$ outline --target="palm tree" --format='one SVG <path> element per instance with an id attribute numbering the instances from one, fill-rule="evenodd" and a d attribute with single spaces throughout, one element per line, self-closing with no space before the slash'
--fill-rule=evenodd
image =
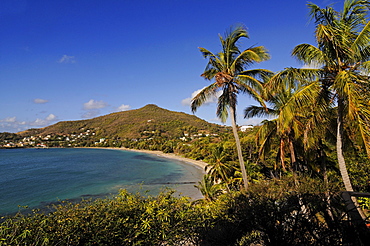
<path id="1" fill-rule="evenodd" d="M 260 145 L 259 156 L 263 158 L 268 151 L 269 153 L 273 140 L 276 139 L 279 141 L 278 154 L 277 160 L 279 160 L 283 171 L 286 171 L 285 157 L 286 153 L 290 153 L 291 167 L 294 175 L 294 171 L 297 167 L 297 160 L 296 147 L 297 139 L 301 137 L 303 132 L 303 127 L 304 111 L 300 105 L 297 105 L 296 96 L 299 95 L 301 88 L 291 85 L 286 88 L 280 84 L 281 88 L 278 92 L 270 93 L 273 91 L 269 91 L 269 83 L 274 82 L 279 75 L 281 79 L 283 73 L 281 72 L 271 78 L 271 79 L 266 85 L 267 89 L 264 94 L 264 98 L 269 106 L 267 109 L 263 106 L 250 106 L 245 109 L 245 118 L 250 118 L 255 116 L 276 117 L 271 120 L 264 120 L 262 125 L 257 132 L 256 137 Z M 284 83 L 286 87 L 288 83 Z"/>
<path id="2" fill-rule="evenodd" d="M 262 83 L 259 79 L 264 79 L 272 73 L 266 70 L 260 69 L 244 70 L 254 63 L 264 61 L 269 59 L 268 51 L 263 46 L 251 47 L 243 51 L 239 50 L 238 43 L 239 39 L 244 38 L 248 38 L 248 33 L 244 27 L 239 26 L 226 33 L 225 37 L 220 36 L 220 40 L 222 47 L 222 51 L 216 54 L 213 53 L 204 48 L 199 48 L 204 57 L 208 59 L 208 63 L 203 74 L 201 76 L 208 80 L 216 79 L 212 84 L 204 88 L 192 99 L 191 108 L 193 112 L 210 98 L 215 96 L 217 92 L 221 91 L 221 95 L 218 98 L 217 110 L 216 114 L 220 118 L 222 122 L 225 122 L 229 114 L 230 115 L 233 132 L 235 138 L 239 162 L 242 172 L 245 191 L 248 189 L 248 180 L 245 168 L 236 122 L 236 113 L 237 97 L 239 93 L 247 93 L 259 101 L 263 104 L 263 100 L 260 97 L 258 92 L 262 89 Z"/>
<path id="3" fill-rule="evenodd" d="M 285 80 L 275 79 L 269 86 L 272 91 L 278 90 L 286 82 L 298 82 L 305 87 L 296 98 L 299 105 L 314 105 L 318 107 L 315 111 L 315 116 L 324 117 L 332 107 L 336 107 L 336 145 L 338 165 L 346 191 L 354 191 L 349 177 L 343 152 L 343 137 L 350 132 L 357 132 L 368 155 L 370 158 L 370 119 L 369 92 L 370 85 L 369 81 L 370 67 L 370 23 L 367 18 L 370 7 L 370 2 L 362 0 L 345 0 L 343 10 L 339 13 L 331 7 L 321 8 L 314 4 L 309 4 L 311 18 L 315 20 L 316 28 L 316 37 L 317 47 L 309 44 L 300 44 L 293 49 L 292 55 L 311 68 L 303 69 L 288 68 L 282 74 L 291 79 Z M 359 222 L 365 217 L 360 209 L 355 212 L 356 199 L 345 197 L 347 206 L 352 217 Z M 307 128 L 318 126 L 316 122 L 312 121 L 312 125 Z"/>
<path id="4" fill-rule="evenodd" d="M 345 0 L 342 12 L 337 12 L 331 7 L 321 8 L 312 3 L 308 4 L 311 11 L 310 14 L 315 21 L 316 25 L 316 35 L 317 47 L 309 44 L 300 44 L 294 48 L 292 55 L 307 65 L 314 65 L 321 68 L 316 69 L 300 70 L 302 75 L 308 71 L 316 73 L 318 79 L 312 82 L 320 84 L 320 88 L 327 97 L 326 102 L 334 102 L 337 109 L 337 125 L 336 142 L 337 156 L 339 167 L 346 191 L 353 191 L 347 170 L 343 152 L 343 137 L 345 133 L 344 123 L 348 122 L 347 126 L 356 125 L 351 130 L 358 130 L 362 137 L 363 144 L 370 158 L 370 108 L 368 102 L 369 84 L 370 64 L 370 23 L 367 19 L 367 14 L 370 7 L 370 2 L 361 0 Z"/>
<path id="5" fill-rule="evenodd" d="M 205 174 L 203 177 L 202 181 L 198 182 L 198 185 L 194 185 L 195 187 L 199 189 L 201 193 L 207 201 L 214 201 L 221 193 L 222 195 L 222 188 L 221 184 L 216 184 L 214 183 L 212 178 L 209 174 Z"/>
<path id="6" fill-rule="evenodd" d="M 212 150 L 212 152 L 210 158 L 210 162 L 205 168 L 205 170 L 210 176 L 213 180 L 214 183 L 218 183 L 220 180 L 224 182 L 228 190 L 229 190 L 228 183 L 228 177 L 230 177 L 230 174 L 232 170 L 232 166 L 229 165 L 226 161 L 227 156 L 222 146 L 220 145 L 216 145 Z"/>

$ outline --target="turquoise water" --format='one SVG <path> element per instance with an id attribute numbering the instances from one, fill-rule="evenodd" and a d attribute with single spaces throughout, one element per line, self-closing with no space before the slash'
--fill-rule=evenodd
<path id="1" fill-rule="evenodd" d="M 23 206 L 35 207 L 44 206 L 59 200 L 95 197 L 99 196 L 104 197 L 116 193 L 123 188 L 133 192 L 140 190 L 150 190 L 150 193 L 155 194 L 164 187 L 174 183 L 191 182 L 198 182 L 203 172 L 199 168 L 180 162 L 143 153 L 119 150 L 99 149 L 0 149 L 0 215 L 18 211 L 18 205 Z M 188 184 L 187 189 L 193 189 L 190 193 L 196 192 L 193 184 Z"/>

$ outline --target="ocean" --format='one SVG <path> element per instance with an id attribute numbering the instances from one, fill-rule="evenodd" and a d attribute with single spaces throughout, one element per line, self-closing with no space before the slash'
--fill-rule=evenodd
<path id="1" fill-rule="evenodd" d="M 10 214 L 18 211 L 21 205 L 31 208 L 39 208 L 66 199 L 73 199 L 104 197 L 118 193 L 120 189 L 126 189 L 130 192 L 139 192 L 151 195 L 156 195 L 167 186 L 177 190 L 183 195 L 194 197 L 200 197 L 200 193 L 194 186 L 201 178 L 203 173 L 200 167 L 179 161 L 144 153 L 130 151 L 106 149 L 70 148 L 51 148 L 49 149 L 0 149 L 0 215 Z"/>

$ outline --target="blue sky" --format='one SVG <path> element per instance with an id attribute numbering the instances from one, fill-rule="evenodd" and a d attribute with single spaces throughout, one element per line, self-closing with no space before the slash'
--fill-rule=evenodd
<path id="1" fill-rule="evenodd" d="M 218 35 L 223 35 L 232 25 L 242 24 L 247 27 L 250 38 L 242 41 L 241 49 L 254 45 L 263 45 L 270 51 L 271 60 L 255 65 L 254 68 L 265 68 L 275 72 L 288 67 L 301 67 L 290 55 L 291 50 L 300 43 L 314 43 L 314 23 L 309 23 L 307 0 L 267 0 L 261 1 L 239 0 L 78 0 L 0 0 L 0 106 L 0 132 L 16 132 L 31 128 L 39 128 L 61 121 L 87 119 L 115 112 L 140 108 L 148 104 L 154 104 L 167 109 L 191 114 L 189 102 L 194 92 L 211 83 L 200 77 L 207 63 L 197 48 L 204 47 L 216 53 L 221 50 Z M 256 103 L 245 95 L 239 95 L 237 124 L 256 124 L 260 119 L 246 119 L 242 117 L 244 108 Z M 215 114 L 215 104 L 202 105 L 196 113 L 197 116 L 210 122 L 219 123 Z M 323 7 L 333 2 L 326 0 L 311 1 Z M 344 1 L 335 1 L 341 5 Z"/>

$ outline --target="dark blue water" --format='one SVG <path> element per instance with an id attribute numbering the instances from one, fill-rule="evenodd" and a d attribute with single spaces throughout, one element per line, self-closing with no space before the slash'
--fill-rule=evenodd
<path id="1" fill-rule="evenodd" d="M 134 192 L 140 189 L 150 190 L 152 194 L 157 192 L 167 184 L 185 181 L 198 181 L 201 176 L 201 170 L 183 163 L 147 154 L 128 151 L 103 149 L 0 149 L 0 215 L 18 211 L 18 206 L 24 206 L 35 207 L 65 199 L 75 199 L 81 197 L 92 197 L 96 195 L 105 196 L 116 193 L 122 188 Z"/>

